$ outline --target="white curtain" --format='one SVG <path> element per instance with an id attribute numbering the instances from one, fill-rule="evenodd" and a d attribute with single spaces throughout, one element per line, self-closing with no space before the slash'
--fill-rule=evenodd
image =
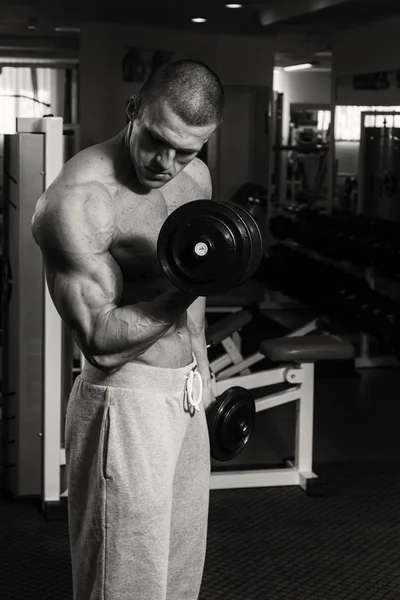
<path id="1" fill-rule="evenodd" d="M 57 84 L 57 70 L 49 68 L 9 67 L 2 67 L 0 75 L 0 134 L 16 133 L 16 117 L 29 117 L 38 118 L 50 113 L 55 114 L 54 106 L 51 106 L 52 102 L 53 92 Z"/>

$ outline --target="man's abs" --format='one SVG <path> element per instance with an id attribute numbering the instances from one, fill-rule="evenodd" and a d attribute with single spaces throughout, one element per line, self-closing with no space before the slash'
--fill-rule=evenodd
<path id="1" fill-rule="evenodd" d="M 135 362 L 163 368 L 178 368 L 183 367 L 191 363 L 193 356 L 190 335 L 186 326 L 184 327 L 175 326 L 157 341 L 145 352 L 132 362 Z"/>
<path id="2" fill-rule="evenodd" d="M 179 368 L 188 365 L 192 360 L 192 350 L 190 334 L 187 325 L 187 315 L 185 311 L 176 323 L 157 341 L 145 352 L 132 361 L 162 368 Z M 139 302 L 150 302 L 158 295 L 164 292 L 169 284 L 165 279 L 158 278 L 152 281 L 144 280 L 134 282 L 127 280 L 124 283 L 124 290 L 121 298 L 120 305 L 126 305 L 130 304 L 134 305 Z"/>

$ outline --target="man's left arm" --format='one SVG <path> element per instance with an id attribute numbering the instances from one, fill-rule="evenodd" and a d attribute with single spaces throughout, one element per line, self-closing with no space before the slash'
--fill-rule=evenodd
<path id="1" fill-rule="evenodd" d="M 204 390 L 203 395 L 205 408 L 207 408 L 214 398 L 212 387 L 210 370 L 208 356 L 205 330 L 206 322 L 205 316 L 206 302 L 206 298 L 198 297 L 187 310 L 187 323 L 189 332 L 191 337 L 192 349 L 197 361 L 199 371 L 202 377 Z M 197 184 L 202 190 L 202 199 L 211 199 L 212 195 L 212 187 L 211 180 L 208 168 L 203 162 L 197 159 L 197 164 L 194 170 L 194 175 Z"/>

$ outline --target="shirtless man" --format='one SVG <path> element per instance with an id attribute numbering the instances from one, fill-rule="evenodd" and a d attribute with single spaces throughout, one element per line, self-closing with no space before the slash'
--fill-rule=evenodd
<path id="1" fill-rule="evenodd" d="M 166 64 L 145 83 L 138 98 L 132 98 L 127 109 L 130 124 L 113 139 L 86 149 L 71 159 L 38 202 L 32 224 L 33 235 L 43 254 L 49 289 L 57 310 L 71 331 L 86 359 L 82 373 L 75 381 L 67 409 L 66 440 L 70 539 L 75 600 L 195 600 L 198 596 L 204 565 L 208 511 L 210 460 L 205 410 L 213 400 L 205 338 L 205 299 L 191 296 L 171 286 L 158 265 L 156 246 L 159 231 L 167 216 L 182 203 L 211 197 L 211 180 L 206 165 L 195 157 L 222 121 L 223 89 L 216 75 L 200 62 L 185 60 Z"/>

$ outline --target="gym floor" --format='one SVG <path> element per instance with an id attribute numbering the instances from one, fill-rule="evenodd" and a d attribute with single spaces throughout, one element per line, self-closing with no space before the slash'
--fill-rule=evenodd
<path id="1" fill-rule="evenodd" d="M 316 368 L 315 397 L 314 470 L 325 482 L 325 496 L 312 499 L 296 487 L 211 491 L 208 549 L 200 600 L 398 600 L 400 596 L 400 450 L 398 431 L 400 407 L 397 393 L 398 369 L 371 369 L 356 373 L 349 364 L 336 363 Z M 0 502 L 0 553 L 2 565 L 0 572 L 0 595 L 3 600 L 72 600 L 67 527 L 65 522 L 44 522 L 33 501 L 9 501 L 3 498 Z M 288 405 L 257 414 L 256 429 L 249 445 L 236 461 L 242 464 L 276 464 L 293 454 L 294 407 Z M 262 322 L 250 324 L 242 334 L 248 346 L 256 345 L 261 330 L 272 332 L 271 321 L 261 317 Z"/>

